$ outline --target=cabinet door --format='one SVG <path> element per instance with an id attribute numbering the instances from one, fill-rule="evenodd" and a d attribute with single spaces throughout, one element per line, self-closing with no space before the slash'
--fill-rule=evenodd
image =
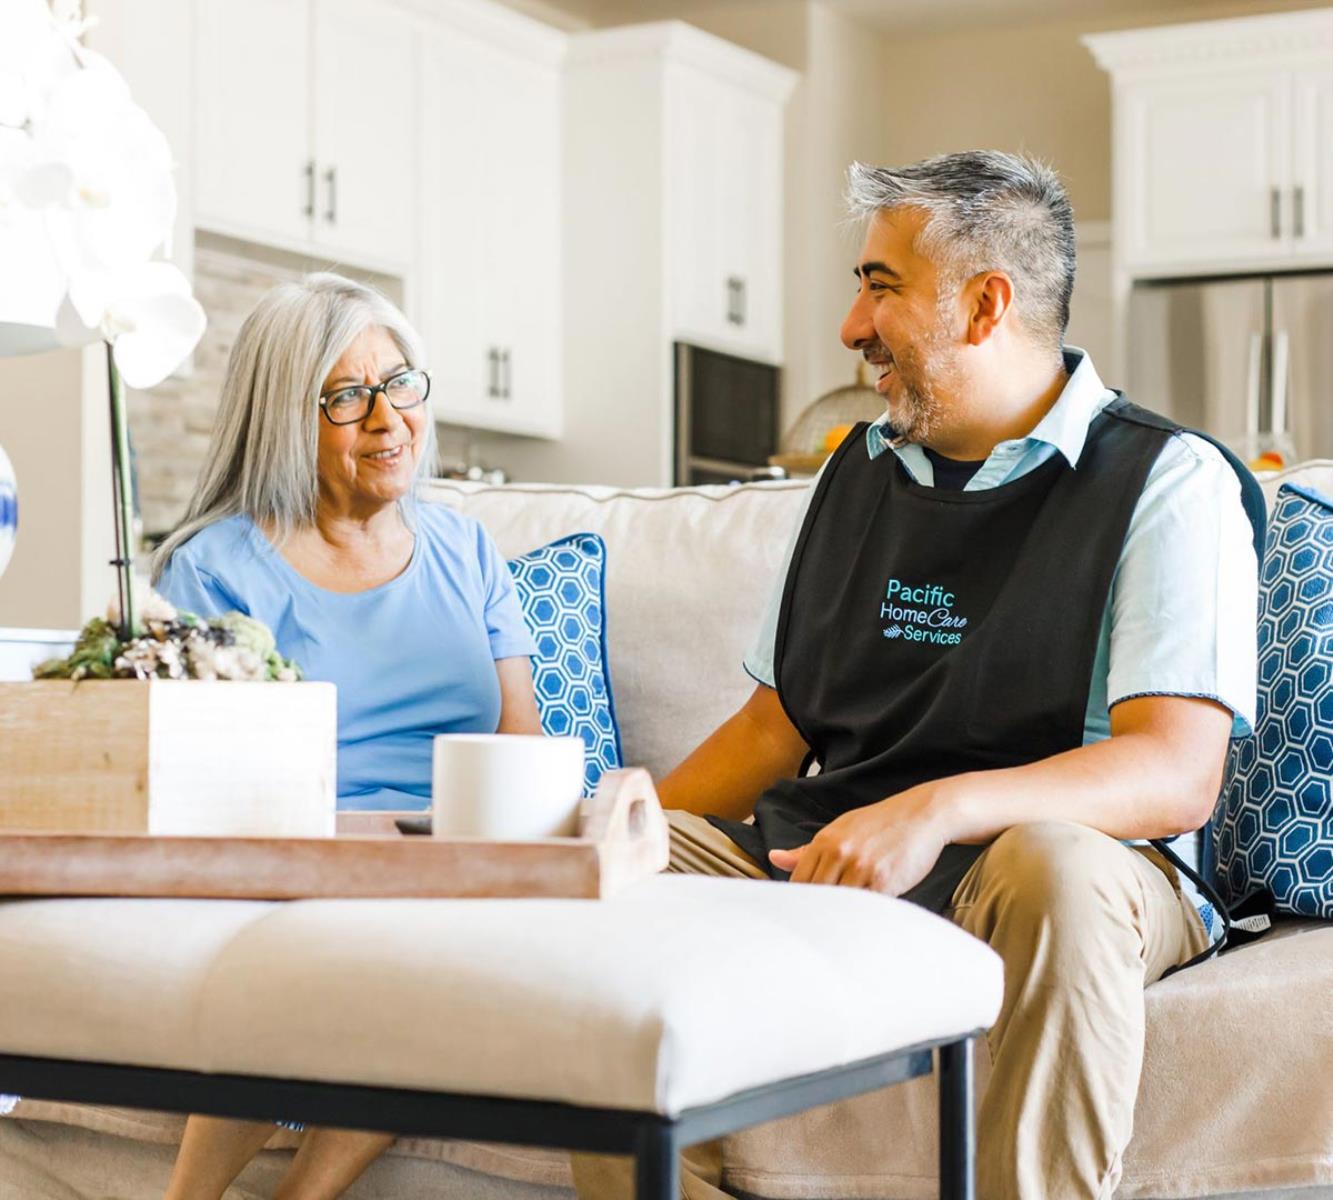
<path id="1" fill-rule="evenodd" d="M 781 251 L 783 118 L 776 105 L 752 94 L 737 91 L 717 122 L 723 139 L 720 163 L 720 222 L 722 263 L 730 300 L 726 316 L 730 339 L 739 354 L 775 362 L 781 361 L 782 338 Z"/>
<path id="2" fill-rule="evenodd" d="M 673 63 L 668 76 L 666 178 L 668 269 L 674 337 L 744 356 L 776 361 L 781 357 L 781 274 L 780 270 L 783 120 L 781 106 L 693 67 Z"/>
<path id="3" fill-rule="evenodd" d="M 310 142 L 308 87 L 309 33 L 307 0 L 197 0 L 195 35 L 196 80 L 194 177 L 196 222 L 199 226 L 250 240 L 280 244 L 305 243 L 309 235 L 307 170 Z"/>
<path id="4" fill-rule="evenodd" d="M 1128 85 L 1116 152 L 1124 163 L 1123 188 L 1116 201 L 1127 216 L 1125 256 L 1132 268 L 1188 269 L 1197 266 L 1218 269 L 1281 258 L 1291 251 L 1291 216 L 1286 189 L 1289 172 L 1289 77 L 1281 72 L 1214 75 Z"/>
<path id="5" fill-rule="evenodd" d="M 423 60 L 423 187 L 422 287 L 434 373 L 436 418 L 451 423 L 539 436 L 559 436 L 562 419 L 560 196 L 561 179 L 560 92 L 557 69 L 501 48 L 484 39 L 450 31 L 429 40 Z"/>
<path id="6" fill-rule="evenodd" d="M 417 112 L 415 39 L 410 21 L 391 6 L 365 0 L 315 0 L 313 78 L 315 153 L 318 175 L 314 238 L 320 246 L 361 263 L 399 273 L 410 265 L 414 245 L 418 178 L 415 125 Z"/>
<path id="7" fill-rule="evenodd" d="M 491 62 L 489 106 L 491 122 L 486 175 L 486 201 L 492 218 L 487 320 L 502 354 L 499 396 L 491 408 L 505 413 L 503 427 L 518 432 L 558 438 L 563 426 L 562 217 L 562 143 L 561 86 L 557 67 L 505 55 L 505 61 Z"/>
<path id="8" fill-rule="evenodd" d="M 1292 172 L 1293 250 L 1294 256 L 1317 258 L 1321 266 L 1326 265 L 1333 248 L 1333 70 L 1321 68 L 1297 72 L 1294 77 L 1294 139 Z"/>
<path id="9" fill-rule="evenodd" d="M 724 251 L 724 148 L 728 140 L 721 126 L 729 119 L 732 96 L 726 86 L 697 68 L 674 63 L 667 68 L 665 112 L 665 177 L 666 275 L 670 297 L 669 316 L 677 340 L 729 348 L 734 330 L 728 316 L 734 305 Z"/>
<path id="10" fill-rule="evenodd" d="M 423 44 L 421 151 L 423 220 L 421 234 L 421 291 L 428 356 L 433 366 L 433 407 L 438 420 L 465 423 L 460 415 L 481 409 L 494 385 L 494 338 L 488 339 L 481 290 L 492 285 L 488 279 L 487 212 L 484 170 L 487 151 L 484 99 L 475 92 L 479 67 L 461 40 L 433 34 Z"/>

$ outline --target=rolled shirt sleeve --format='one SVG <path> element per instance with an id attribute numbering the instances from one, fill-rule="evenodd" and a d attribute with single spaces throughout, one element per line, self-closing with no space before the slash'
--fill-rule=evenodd
<path id="1" fill-rule="evenodd" d="M 1233 713 L 1233 737 L 1252 732 L 1256 711 L 1257 605 L 1257 562 L 1250 523 L 1242 507 L 1239 482 L 1232 468 L 1212 444 L 1190 434 L 1172 437 L 1151 471 L 1132 518 L 1111 592 L 1107 707 L 1140 696 L 1173 695 L 1207 698 L 1221 703 Z"/>
<path id="2" fill-rule="evenodd" d="M 806 492 L 798 514 L 791 528 L 781 567 L 774 579 L 760 625 L 742 664 L 745 671 L 757 682 L 776 689 L 775 666 L 775 653 L 777 626 L 785 584 L 796 544 L 824 468 L 822 465 Z"/>

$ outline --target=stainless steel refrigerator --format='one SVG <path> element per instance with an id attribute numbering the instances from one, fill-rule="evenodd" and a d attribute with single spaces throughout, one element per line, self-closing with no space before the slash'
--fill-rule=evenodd
<path id="1" fill-rule="evenodd" d="M 1265 450 L 1277 449 L 1286 464 L 1311 458 L 1333 458 L 1333 276 L 1332 272 L 1139 284 L 1131 295 L 1128 352 L 1128 395 L 1135 402 L 1218 437 L 1249 461 Z"/>

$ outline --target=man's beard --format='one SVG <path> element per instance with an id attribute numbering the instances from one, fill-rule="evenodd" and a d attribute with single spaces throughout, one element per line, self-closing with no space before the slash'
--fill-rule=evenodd
<path id="1" fill-rule="evenodd" d="M 936 389 L 931 364 L 932 355 L 923 352 L 916 346 L 894 356 L 893 371 L 897 375 L 896 386 L 887 399 L 890 422 L 897 436 L 911 443 L 926 443 L 938 427 L 943 407 Z"/>
<path id="2" fill-rule="evenodd" d="M 949 408 L 947 400 L 940 395 L 939 384 L 948 382 L 953 374 L 953 356 L 948 349 L 942 327 L 933 328 L 917 345 L 904 348 L 893 356 L 893 372 L 897 377 L 894 387 L 886 399 L 890 423 L 896 436 L 910 443 L 928 443 L 939 427 Z"/>

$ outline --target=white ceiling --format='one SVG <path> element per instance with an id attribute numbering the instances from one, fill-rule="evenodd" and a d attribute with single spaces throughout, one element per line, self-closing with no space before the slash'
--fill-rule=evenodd
<path id="1" fill-rule="evenodd" d="M 1218 10 L 1270 11 L 1309 6 L 1311 0 L 1245 0 L 1230 5 L 1226 0 L 822 0 L 828 6 L 866 24 L 893 33 L 915 35 L 1018 25 L 1046 21 L 1105 22 L 1109 28 L 1141 21 L 1156 24 L 1169 12 L 1169 19 L 1187 21 L 1197 9 L 1200 15 L 1221 15 Z M 581 20 L 597 25 L 658 19 L 741 3 L 753 4 L 753 0 L 541 0 Z M 765 0 L 776 7 L 801 0 Z"/>

